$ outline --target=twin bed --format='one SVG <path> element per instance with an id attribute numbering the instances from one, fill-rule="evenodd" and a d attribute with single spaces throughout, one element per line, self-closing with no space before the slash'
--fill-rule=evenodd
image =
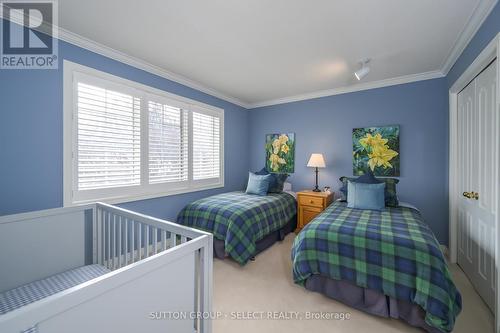
<path id="1" fill-rule="evenodd" d="M 417 326 L 429 332 L 449 332 L 453 329 L 456 317 L 461 309 L 461 297 L 452 280 L 438 242 L 429 227 L 424 223 L 418 210 L 405 206 L 387 207 L 382 211 L 355 209 L 347 208 L 347 203 L 336 201 L 307 225 L 295 238 L 292 249 L 293 277 L 295 283 L 302 285 L 308 290 L 319 292 L 360 310 L 376 315 L 401 319 L 413 326 Z"/>
<path id="2" fill-rule="evenodd" d="M 296 221 L 296 198 L 291 194 L 286 192 L 278 193 L 270 193 L 265 196 L 252 195 L 241 192 L 229 192 L 198 200 L 187 205 L 178 215 L 177 222 L 183 225 L 207 231 L 214 235 L 214 255 L 222 259 L 229 256 L 240 264 L 245 264 L 257 254 L 283 238 L 290 232 L 295 229 Z"/>
<path id="3" fill-rule="evenodd" d="M 424 222 L 418 210 L 411 206 L 386 207 L 383 211 L 348 208 L 346 202 L 336 201 L 305 227 L 295 238 L 291 252 L 294 282 L 312 291 L 321 293 L 355 308 L 375 315 L 400 319 L 413 326 L 419 327 L 429 332 L 450 332 L 461 309 L 461 297 L 452 280 L 438 242 L 430 229 Z M 220 258 L 231 257 L 243 266 L 254 256 L 295 229 L 296 211 L 296 199 L 291 193 L 269 194 L 265 196 L 249 195 L 242 192 L 231 192 L 199 200 L 187 205 L 178 216 L 178 223 L 210 232 L 214 235 L 214 255 Z"/>

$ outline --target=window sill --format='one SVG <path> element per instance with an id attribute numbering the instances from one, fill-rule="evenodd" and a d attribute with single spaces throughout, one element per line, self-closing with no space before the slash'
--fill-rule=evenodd
<path id="1" fill-rule="evenodd" d="M 197 192 L 211 189 L 224 188 L 224 182 L 220 183 L 188 188 L 182 188 L 169 191 L 164 191 L 155 193 L 139 195 L 129 195 L 119 196 L 104 198 L 98 198 L 86 200 L 76 200 L 70 203 L 65 203 L 63 207 L 68 207 L 81 205 L 91 203 L 97 202 L 101 202 L 111 204 L 116 204 L 132 202 L 177 195 Z"/>

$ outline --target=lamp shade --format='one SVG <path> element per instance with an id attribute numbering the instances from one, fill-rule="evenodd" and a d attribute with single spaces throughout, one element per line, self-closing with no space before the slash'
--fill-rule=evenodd
<path id="1" fill-rule="evenodd" d="M 307 165 L 307 167 L 312 167 L 325 168 L 326 166 L 324 158 L 322 154 L 316 153 L 312 153 L 311 156 Z"/>

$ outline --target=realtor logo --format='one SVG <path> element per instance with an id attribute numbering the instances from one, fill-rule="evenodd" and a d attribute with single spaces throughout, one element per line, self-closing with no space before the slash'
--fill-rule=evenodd
<path id="1" fill-rule="evenodd" d="M 8 1 L 0 1 L 1 34 L 0 53 L 0 69 L 58 69 L 58 60 L 57 53 L 58 49 L 57 28 L 57 4 L 55 0 L 47 0 L 41 1 L 33 0 L 29 1 L 12 0 Z"/>

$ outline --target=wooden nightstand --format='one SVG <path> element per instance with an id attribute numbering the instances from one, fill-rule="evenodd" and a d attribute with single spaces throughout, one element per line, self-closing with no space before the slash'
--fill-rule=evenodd
<path id="1" fill-rule="evenodd" d="M 297 193 L 298 209 L 298 214 L 297 229 L 294 231 L 297 233 L 308 223 L 315 217 L 330 205 L 333 200 L 333 193 L 318 192 L 314 192 L 310 190 L 302 191 Z"/>

